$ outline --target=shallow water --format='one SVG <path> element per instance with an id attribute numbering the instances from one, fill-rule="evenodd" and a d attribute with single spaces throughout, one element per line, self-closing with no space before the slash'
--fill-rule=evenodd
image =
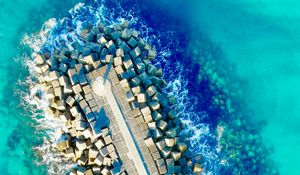
<path id="1" fill-rule="evenodd" d="M 70 22 L 83 21 L 88 18 L 95 23 L 95 17 L 105 18 L 112 21 L 120 16 L 128 20 L 136 21 L 135 27 L 141 31 L 143 36 L 155 45 L 161 54 L 156 64 L 163 67 L 169 84 L 168 93 L 173 94 L 178 98 L 184 121 L 189 123 L 187 131 L 194 136 L 191 142 L 194 153 L 202 153 L 207 161 L 206 168 L 214 174 L 220 174 L 220 162 L 223 157 L 216 152 L 216 136 L 215 131 L 218 121 L 222 119 L 219 115 L 219 108 L 210 111 L 211 98 L 215 92 L 208 88 L 208 83 L 202 83 L 198 69 L 203 70 L 200 58 L 184 51 L 189 49 L 210 55 L 217 62 L 212 67 L 218 72 L 233 66 L 234 68 L 219 74 L 219 77 L 230 77 L 230 82 L 220 87 L 221 90 L 228 89 L 232 91 L 230 83 L 239 82 L 238 86 L 242 91 L 237 102 L 248 105 L 232 107 L 239 111 L 245 112 L 255 127 L 261 127 L 260 123 L 265 123 L 261 133 L 264 139 L 264 144 L 273 148 L 272 159 L 276 161 L 280 174 L 300 174 L 299 163 L 300 125 L 300 103 L 298 99 L 300 86 L 300 32 L 299 11 L 300 3 L 292 0 L 287 1 L 271 0 L 262 2 L 258 0 L 236 1 L 215 1 L 193 0 L 188 2 L 181 0 L 174 2 L 170 0 L 160 1 L 148 1 L 140 2 L 135 0 L 121 1 L 122 13 L 120 8 L 114 9 L 117 1 L 109 1 L 104 5 L 112 11 L 90 12 L 78 12 L 75 20 L 68 15 L 68 10 L 73 7 L 76 2 L 62 3 L 58 1 L 41 0 L 37 1 L 16 1 L 12 2 L 0 0 L 0 34 L 1 82 L 0 86 L 1 94 L 0 102 L 1 106 L 0 131 L 1 135 L 0 150 L 2 156 L 0 160 L 0 171 L 4 174 L 45 174 L 45 167 L 41 166 L 36 168 L 35 162 L 36 158 L 31 148 L 42 143 L 41 137 L 31 137 L 37 132 L 28 112 L 19 106 L 21 97 L 12 95 L 22 87 L 15 85 L 18 80 L 24 81 L 29 72 L 22 65 L 23 55 L 27 50 L 20 44 L 25 33 L 33 33 L 38 32 L 44 22 L 53 17 L 58 19 L 67 16 Z M 68 24 L 61 24 L 62 28 L 56 34 L 63 33 L 63 28 Z M 90 9 L 96 8 L 92 1 L 85 1 L 92 4 Z M 195 41 L 199 39 L 201 51 Z M 218 64 L 225 61 L 226 65 L 218 66 Z"/>
<path id="2" fill-rule="evenodd" d="M 0 131 L 1 135 L 0 146 L 0 152 L 1 156 L 0 161 L 0 171 L 2 175 L 46 174 L 45 167 L 41 166 L 37 167 L 35 161 L 38 159 L 34 155 L 32 148 L 41 143 L 40 138 L 35 137 L 36 132 L 34 127 L 31 126 L 34 124 L 29 115 L 29 111 L 22 106 L 19 91 L 23 91 L 26 89 L 21 89 L 22 87 L 17 85 L 18 80 L 22 80 L 24 83 L 25 78 L 28 74 L 28 72 L 22 63 L 23 59 L 23 54 L 25 53 L 24 46 L 20 45 L 25 33 L 32 33 L 38 31 L 45 20 L 53 16 L 60 16 L 67 13 L 64 9 L 69 9 L 74 5 L 75 1 L 70 1 L 62 6 L 60 3 L 44 0 L 38 0 L 32 1 L 28 0 L 12 1 L 4 1 L 0 0 L 0 57 L 1 73 L 0 84 L 0 102 L 1 106 L 0 111 Z"/>

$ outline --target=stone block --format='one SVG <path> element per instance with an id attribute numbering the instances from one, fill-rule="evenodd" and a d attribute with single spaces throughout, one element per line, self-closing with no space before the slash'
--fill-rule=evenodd
<path id="1" fill-rule="evenodd" d="M 88 85 L 86 85 L 82 87 L 82 91 L 83 90 L 85 94 L 87 94 L 91 93 L 91 87 Z"/>
<path id="2" fill-rule="evenodd" d="M 166 147 L 162 149 L 161 152 L 162 156 L 165 158 L 169 157 L 171 153 L 171 150 L 173 149 Z"/>
<path id="3" fill-rule="evenodd" d="M 104 157 L 103 156 L 99 154 L 94 161 L 96 165 L 101 166 L 103 165 Z"/>
<path id="4" fill-rule="evenodd" d="M 112 143 L 112 139 L 110 135 L 106 135 L 104 138 L 104 141 L 106 145 L 107 145 L 111 143 Z"/>
<path id="5" fill-rule="evenodd" d="M 92 137 L 93 133 L 92 134 L 92 129 L 90 127 L 86 129 L 82 132 L 84 137 L 87 139 Z"/>
<path id="6" fill-rule="evenodd" d="M 82 140 L 76 140 L 75 145 L 76 143 L 76 148 L 80 151 L 82 151 L 87 148 L 86 142 Z"/>
<path id="7" fill-rule="evenodd" d="M 139 35 L 138 33 L 139 32 L 133 29 L 131 31 L 132 33 L 131 34 L 134 38 L 138 38 L 138 34 Z"/>
<path id="8" fill-rule="evenodd" d="M 101 171 L 101 175 L 109 175 L 110 174 L 110 170 L 106 165 Z"/>
<path id="9" fill-rule="evenodd" d="M 111 153 L 116 150 L 115 149 L 115 148 L 113 144 L 109 144 L 107 147 L 108 152 Z"/>
<path id="10" fill-rule="evenodd" d="M 119 56 L 115 57 L 114 58 L 114 65 L 115 67 L 121 65 L 122 65 L 122 58 Z"/>
<path id="11" fill-rule="evenodd" d="M 82 166 L 81 166 L 77 168 L 77 175 L 84 175 L 84 173 L 86 170 L 87 169 Z"/>
<path id="12" fill-rule="evenodd" d="M 124 79 L 120 81 L 120 84 L 123 89 L 128 88 L 130 87 L 127 79 Z"/>
<path id="13" fill-rule="evenodd" d="M 115 54 L 116 52 L 116 47 L 113 41 L 111 40 L 109 41 L 105 44 L 107 49 L 111 52 L 109 53 Z"/>
<path id="14" fill-rule="evenodd" d="M 59 97 L 57 98 L 62 99 L 63 91 L 62 93 L 62 88 L 61 87 L 57 87 L 55 88 L 54 89 L 54 93 L 55 97 Z"/>
<path id="15" fill-rule="evenodd" d="M 166 130 L 167 126 L 167 122 L 166 122 L 163 120 L 159 120 L 157 123 L 157 127 L 161 129 L 162 131 Z"/>
<path id="16" fill-rule="evenodd" d="M 155 130 L 156 128 L 156 122 L 154 121 L 148 123 L 148 128 L 151 130 Z"/>
<path id="17" fill-rule="evenodd" d="M 153 86 L 151 86 L 147 88 L 146 92 L 149 97 L 153 96 L 157 91 L 155 87 Z"/>
<path id="18" fill-rule="evenodd" d="M 121 74 L 125 71 L 124 70 L 122 66 L 120 65 L 116 66 L 115 69 L 116 73 L 120 75 Z"/>
<path id="19" fill-rule="evenodd" d="M 193 172 L 196 173 L 201 173 L 203 170 L 203 168 L 201 164 L 195 163 L 193 168 Z"/>
<path id="20" fill-rule="evenodd" d="M 112 151 L 109 155 L 112 160 L 114 160 L 118 159 L 118 155 L 117 155 L 116 151 Z"/>
<path id="21" fill-rule="evenodd" d="M 119 57 L 124 57 L 124 49 L 122 48 L 118 48 L 116 52 L 116 56 Z"/>
<path id="22" fill-rule="evenodd" d="M 135 37 L 131 37 L 127 42 L 128 45 L 132 48 L 133 48 L 137 45 L 137 41 L 133 38 Z"/>
<path id="23" fill-rule="evenodd" d="M 156 142 L 156 146 L 157 146 L 159 150 L 162 150 L 167 146 L 164 140 L 159 140 L 161 141 Z"/>
<path id="24" fill-rule="evenodd" d="M 53 88 L 59 87 L 60 85 L 58 80 L 55 80 L 51 82 Z"/>
<path id="25" fill-rule="evenodd" d="M 160 109 L 160 103 L 158 101 L 154 100 L 152 101 L 151 101 L 148 103 L 150 108 L 151 108 L 152 111 L 156 111 L 156 110 Z"/>
<path id="26" fill-rule="evenodd" d="M 98 43 L 102 45 L 106 44 L 107 42 L 106 38 L 103 36 L 97 36 L 98 39 L 97 40 Z"/>
<path id="27" fill-rule="evenodd" d="M 70 148 L 67 148 L 64 155 L 68 158 L 70 159 L 74 159 L 75 158 L 75 154 L 74 149 L 73 147 L 68 147 Z"/>
<path id="28" fill-rule="evenodd" d="M 66 104 L 64 100 L 59 100 L 57 101 L 56 102 L 56 109 L 60 110 L 61 111 L 65 110 L 66 108 Z"/>
<path id="29" fill-rule="evenodd" d="M 141 55 L 141 51 L 139 47 L 137 45 L 137 47 L 130 51 L 130 56 L 134 59 Z"/>
<path id="30" fill-rule="evenodd" d="M 155 66 L 151 64 L 148 64 L 147 67 L 147 73 L 150 75 L 154 75 L 155 74 L 157 70 Z"/>
<path id="31" fill-rule="evenodd" d="M 135 100 L 135 98 L 131 91 L 132 90 L 126 92 L 126 98 L 128 102 L 131 102 Z"/>
<path id="32" fill-rule="evenodd" d="M 69 141 L 67 140 L 61 140 L 63 141 L 58 141 L 55 146 L 56 147 L 58 151 L 62 151 L 68 148 L 69 146 Z"/>
<path id="33" fill-rule="evenodd" d="M 131 59 L 128 59 L 123 61 L 123 64 L 126 70 L 127 69 L 133 68 L 133 63 Z"/>
<path id="34" fill-rule="evenodd" d="M 151 115 L 147 115 L 143 117 L 145 118 L 144 119 L 146 123 L 148 123 L 152 121 L 153 121 L 152 116 Z"/>
<path id="35" fill-rule="evenodd" d="M 69 79 L 65 76 L 61 76 L 60 78 L 59 76 L 59 82 L 60 86 L 65 86 L 65 85 L 70 83 Z"/>
<path id="36" fill-rule="evenodd" d="M 131 31 L 129 29 L 125 28 L 122 33 L 121 36 L 121 38 L 125 40 L 129 40 L 129 39 L 131 36 Z"/>
<path id="37" fill-rule="evenodd" d="M 49 69 L 50 68 L 49 65 L 45 64 L 41 64 L 43 65 L 40 65 L 40 68 L 43 73 L 47 72 Z"/>
<path id="38" fill-rule="evenodd" d="M 81 94 L 75 94 L 74 98 L 76 102 L 78 102 L 79 103 L 83 98 Z"/>
<path id="39" fill-rule="evenodd" d="M 89 169 L 85 171 L 84 174 L 85 175 L 93 175 L 93 171 L 90 169 Z"/>
<path id="40" fill-rule="evenodd" d="M 167 147 L 173 147 L 175 144 L 175 139 L 173 138 L 166 138 L 164 139 Z"/>
<path id="41" fill-rule="evenodd" d="M 168 116 L 171 120 L 172 119 L 176 118 L 176 111 L 173 109 L 168 112 Z"/>
<path id="42" fill-rule="evenodd" d="M 171 154 L 172 158 L 176 161 L 178 161 L 181 157 L 181 152 L 175 151 L 174 150 Z"/>
<path id="43" fill-rule="evenodd" d="M 34 59 L 35 63 L 39 65 L 45 63 L 46 59 L 45 57 L 39 54 L 36 54 L 34 57 Z"/>
<path id="44" fill-rule="evenodd" d="M 146 117 L 150 115 L 151 115 L 151 111 L 149 107 L 147 106 L 141 109 L 141 113 L 142 113 L 144 117 Z"/>
<path id="45" fill-rule="evenodd" d="M 135 96 L 141 93 L 141 87 L 139 86 L 135 87 L 132 88 L 132 92 L 133 92 Z"/>
<path id="46" fill-rule="evenodd" d="M 82 109 L 86 108 L 87 106 L 88 105 L 86 100 L 84 99 L 82 99 L 79 103 L 79 105 L 81 108 Z"/>
<path id="47" fill-rule="evenodd" d="M 79 120 L 81 121 L 76 121 L 75 124 L 75 129 L 79 131 L 81 131 L 85 130 L 87 126 L 86 123 L 86 122 Z"/>
<path id="48" fill-rule="evenodd" d="M 141 81 L 142 82 L 139 77 L 135 76 L 135 73 L 134 76 L 131 80 L 132 87 L 133 86 L 135 87 L 141 85 Z"/>
<path id="49" fill-rule="evenodd" d="M 99 139 L 95 144 L 95 146 L 99 149 L 103 148 L 105 145 L 104 141 L 101 139 Z"/>
<path id="50" fill-rule="evenodd" d="M 107 63 L 113 62 L 114 58 L 113 59 L 113 55 L 106 55 L 105 60 L 106 64 Z"/>
<path id="51" fill-rule="evenodd" d="M 104 148 L 101 148 L 99 152 L 100 152 L 100 154 L 104 157 L 106 157 L 109 153 L 107 149 L 107 147 L 102 147 Z"/>
<path id="52" fill-rule="evenodd" d="M 80 85 L 78 84 L 77 84 L 72 87 L 72 88 L 75 94 L 80 94 L 78 93 L 82 92 L 82 89 Z"/>
<path id="53" fill-rule="evenodd" d="M 147 55 L 149 60 L 153 60 L 156 56 L 156 50 L 154 49 L 152 49 L 148 51 L 148 55 Z"/>
<path id="54" fill-rule="evenodd" d="M 100 67 L 101 67 L 101 61 L 99 60 L 97 60 L 93 62 L 92 65 L 94 69 L 96 69 Z M 89 72 L 93 69 L 92 68 L 88 66 L 90 65 L 85 65 L 88 67 L 85 67 L 85 71 L 88 72 Z"/>
<path id="55" fill-rule="evenodd" d="M 150 138 L 145 139 L 145 143 L 147 147 L 153 146 L 154 144 L 153 138 L 152 137 L 148 137 Z"/>
<path id="56" fill-rule="evenodd" d="M 77 161 L 78 165 L 85 166 L 88 160 L 88 159 L 85 155 L 81 155 L 81 156 Z"/>
<path id="57" fill-rule="evenodd" d="M 162 137 L 163 136 L 163 132 L 159 129 L 155 129 L 157 130 L 152 131 L 152 134 L 155 139 L 158 139 Z"/>
<path id="58" fill-rule="evenodd" d="M 187 144 L 183 142 L 180 142 L 176 144 L 177 149 L 182 153 L 183 152 L 187 149 Z"/>
<path id="59" fill-rule="evenodd" d="M 93 148 L 92 148 L 90 149 L 89 150 L 89 158 L 96 158 L 97 157 L 99 153 L 98 150 L 97 150 Z"/>

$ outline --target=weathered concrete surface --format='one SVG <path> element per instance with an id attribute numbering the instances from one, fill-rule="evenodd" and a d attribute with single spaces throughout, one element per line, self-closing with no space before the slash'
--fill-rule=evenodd
<path id="1" fill-rule="evenodd" d="M 129 149 L 130 156 L 134 163 L 139 175 L 145 175 L 149 174 L 149 171 L 147 170 L 147 166 L 144 164 L 141 156 L 139 152 L 139 149 L 135 143 L 134 139 L 127 125 L 120 108 L 118 103 L 112 91 L 112 89 L 110 81 L 108 80 L 104 82 L 103 81 L 99 81 L 99 79 L 96 79 L 92 87 L 93 87 L 93 91 L 98 95 L 104 95 L 109 104 L 111 108 L 112 112 L 116 119 L 116 122 L 120 130 L 122 135 L 125 139 L 126 144 Z M 99 84 L 100 83 L 104 83 L 104 84 L 104 88 L 98 88 L 103 86 L 103 85 Z"/>

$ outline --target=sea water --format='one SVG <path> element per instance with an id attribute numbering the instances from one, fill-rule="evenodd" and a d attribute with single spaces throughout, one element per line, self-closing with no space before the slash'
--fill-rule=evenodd
<path id="1" fill-rule="evenodd" d="M 56 2 L 45 0 L 26 0 L 6 1 L 0 0 L 0 65 L 1 69 L 0 88 L 0 131 L 1 135 L 0 144 L 0 174 L 7 175 L 37 175 L 46 174 L 45 166 L 37 166 L 38 157 L 33 149 L 37 146 L 42 143 L 42 137 L 38 137 L 35 127 L 35 123 L 31 118 L 32 114 L 28 105 L 24 104 L 22 97 L 26 91 L 27 88 L 22 85 L 25 81 L 29 71 L 23 66 L 26 58 L 24 45 L 21 44 L 23 38 L 26 33 L 33 33 L 37 32 L 45 21 L 54 16 L 58 17 L 67 14 L 67 9 L 71 8 L 76 2 L 72 1 L 63 4 Z"/>
<path id="2" fill-rule="evenodd" d="M 165 92 L 177 96 L 179 115 L 187 126 L 184 132 L 189 138 L 191 151 L 195 154 L 203 154 L 205 161 L 205 167 L 208 174 L 235 174 L 231 169 L 225 171 L 223 167 L 226 163 L 226 156 L 221 154 L 218 147 L 220 132 L 223 128 L 218 126 L 220 121 L 236 120 L 239 126 L 241 121 L 236 119 L 234 114 L 238 112 L 243 114 L 247 125 L 256 129 L 255 134 L 263 137 L 263 144 L 274 152 L 269 154 L 262 152 L 262 156 L 267 155 L 272 159 L 281 174 L 300 174 L 298 167 L 299 148 L 299 103 L 297 99 L 299 86 L 299 17 L 297 9 L 300 5 L 297 1 L 260 1 L 256 0 L 238 1 L 212 1 L 196 0 L 188 1 L 179 0 L 174 2 L 169 0 L 161 1 L 138 1 L 134 0 L 120 1 L 86 1 L 82 4 L 76 6 L 77 10 L 67 13 L 77 2 L 62 3 L 58 1 L 0 1 L 0 34 L 1 74 L 1 144 L 0 149 L 1 153 L 0 166 L 2 174 L 45 174 L 49 169 L 49 164 L 36 166 L 36 161 L 41 158 L 33 148 L 42 146 L 45 133 L 41 133 L 38 122 L 32 118 L 33 113 L 24 94 L 30 93 L 25 79 L 30 75 L 24 61 L 30 59 L 23 54 L 31 55 L 27 47 L 20 43 L 25 37 L 25 42 L 35 49 L 59 47 L 59 40 L 65 37 L 68 26 L 78 30 L 84 21 L 95 24 L 101 21 L 109 25 L 127 20 L 132 21 L 134 27 L 141 32 L 142 37 L 156 46 L 159 54 L 155 64 L 164 68 L 165 77 L 168 82 L 168 87 Z M 49 20 L 59 27 L 45 40 L 40 40 L 38 32 L 45 21 L 51 18 L 58 20 Z M 237 132 L 246 132 L 249 136 L 251 128 L 247 130 L 232 128 Z M 223 112 L 222 100 L 226 101 L 227 112 Z M 42 46 L 30 39 L 31 37 L 46 45 Z M 257 167 L 253 172 L 258 172 L 261 167 Z M 248 160 L 239 163 L 247 165 Z M 221 92 L 228 95 L 219 97 Z M 252 174 L 248 172 L 239 172 L 243 174 Z M 76 40 L 76 35 L 71 36 Z"/>

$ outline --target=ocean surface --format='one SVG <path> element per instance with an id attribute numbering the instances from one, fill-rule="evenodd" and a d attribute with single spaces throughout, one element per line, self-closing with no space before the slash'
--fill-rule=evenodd
<path id="1" fill-rule="evenodd" d="M 300 2 L 295 0 L 238 0 L 234 1 L 226 0 L 191 0 L 187 1 L 155 0 L 129 0 L 77 1 L 24 0 L 6 1 L 0 0 L 0 105 L 0 155 L 0 172 L 4 175 L 21 175 L 64 174 L 65 169 L 53 151 L 47 149 L 45 142 L 55 136 L 55 123 L 45 119 L 31 102 L 30 96 L 32 75 L 30 73 L 30 55 L 32 51 L 45 51 L 60 48 L 62 44 L 78 39 L 77 35 L 82 27 L 100 22 L 111 25 L 127 20 L 140 32 L 142 37 L 156 47 L 158 54 L 155 64 L 163 68 L 168 85 L 165 92 L 176 96 L 180 113 L 178 114 L 186 125 L 186 129 L 182 133 L 189 141 L 190 148 L 193 153 L 202 155 L 207 174 L 271 174 L 298 175 L 300 162 L 300 92 Z M 70 27 L 74 33 L 69 34 Z"/>

